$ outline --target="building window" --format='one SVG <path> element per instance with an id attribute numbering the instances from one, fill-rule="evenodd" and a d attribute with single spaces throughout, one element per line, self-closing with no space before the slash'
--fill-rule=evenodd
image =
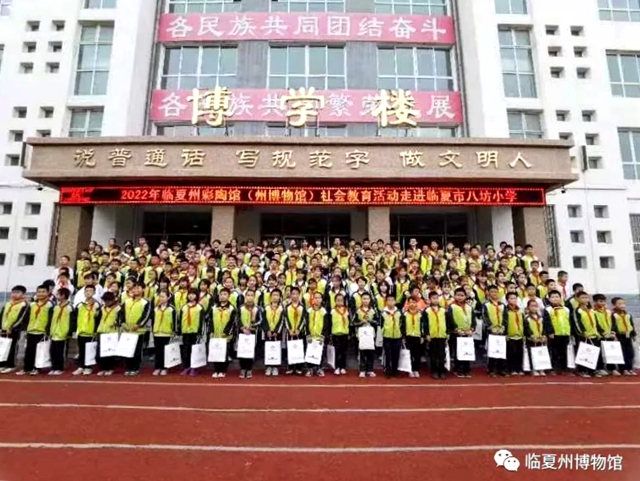
<path id="1" fill-rule="evenodd" d="M 52 107 L 41 107 L 40 110 L 40 117 L 43 118 L 53 118 L 54 112 L 54 108 Z"/>
<path id="2" fill-rule="evenodd" d="M 4 253 L 0 253 L 0 266 L 4 266 L 6 261 L 6 254 Z"/>
<path id="3" fill-rule="evenodd" d="M 226 136 L 233 135 L 233 125 L 228 124 L 225 126 L 216 128 L 208 126 L 176 125 L 162 125 L 156 127 L 156 135 L 159 136 L 173 137 L 200 136 Z"/>
<path id="4" fill-rule="evenodd" d="M 240 0 L 168 0 L 168 13 L 196 13 L 237 12 L 241 11 L 241 4 Z"/>
<path id="5" fill-rule="evenodd" d="M 584 243 L 584 232 L 582 231 L 570 231 L 570 238 L 572 243 L 580 244 Z"/>
<path id="6" fill-rule="evenodd" d="M 640 179 L 640 131 L 633 131 L 621 130 L 618 132 L 619 136 L 619 141 L 623 166 L 624 178 L 630 180 L 636 180 Z"/>
<path id="7" fill-rule="evenodd" d="M 496 13 L 501 14 L 527 14 L 527 7 L 526 0 L 495 0 Z"/>
<path id="8" fill-rule="evenodd" d="M 12 214 L 12 210 L 13 204 L 9 202 L 4 202 L 0 203 L 0 215 L 10 215 Z"/>
<path id="9" fill-rule="evenodd" d="M 594 122 L 595 120 L 595 112 L 593 111 L 582 111 L 582 121 L 585 122 Z"/>
<path id="10" fill-rule="evenodd" d="M 515 97 L 532 98 L 537 97 L 535 82 L 535 76 L 529 30 L 525 30 L 512 28 L 509 29 L 499 28 L 499 35 L 502 64 L 504 90 L 506 97 Z"/>
<path id="11" fill-rule="evenodd" d="M 432 48 L 402 47 L 395 48 L 378 48 L 378 58 L 377 62 L 378 74 L 378 89 L 403 89 L 423 91 L 454 91 L 454 83 L 449 50 Z"/>
<path id="12" fill-rule="evenodd" d="M 548 252 L 547 262 L 549 267 L 560 267 L 559 242 L 558 243 L 557 224 L 555 206 L 551 205 L 544 206 L 544 224 L 546 240 Z"/>
<path id="13" fill-rule="evenodd" d="M 100 25 L 82 27 L 76 75 L 75 90 L 75 95 L 105 95 L 107 90 L 108 79 L 113 36 L 113 26 Z"/>
<path id="14" fill-rule="evenodd" d="M 599 141 L 599 135 L 597 134 L 585 134 L 585 141 L 588 146 L 598 145 Z"/>
<path id="15" fill-rule="evenodd" d="M 587 261 L 586 257 L 580 256 L 575 256 L 572 258 L 573 262 L 573 268 L 576 269 L 586 269 L 587 267 Z"/>
<path id="16" fill-rule="evenodd" d="M 0 44 L 0 70 L 2 66 L 2 63 L 4 51 L 4 45 L 2 44 Z"/>
<path id="17" fill-rule="evenodd" d="M 28 113 L 27 107 L 14 107 L 13 112 L 13 117 L 23 119 L 27 117 L 27 111 Z"/>
<path id="18" fill-rule="evenodd" d="M 545 136 L 541 125 L 540 114 L 531 112 L 511 111 L 508 114 L 509 133 L 511 138 L 532 139 L 541 139 Z"/>
<path id="19" fill-rule="evenodd" d="M 35 254 L 29 254 L 31 253 L 27 254 L 19 254 L 18 259 L 18 265 L 21 266 L 33 266 L 35 263 Z"/>
<path id="20" fill-rule="evenodd" d="M 111 9 L 116 8 L 116 4 L 117 0 L 85 0 L 84 5 L 84 9 Z"/>
<path id="21" fill-rule="evenodd" d="M 640 97 L 640 54 L 616 54 L 608 53 L 607 58 L 609 69 L 611 89 L 614 96 L 621 97 L 632 97 L 636 98 Z"/>
<path id="22" fill-rule="evenodd" d="M 49 52 L 54 53 L 60 53 L 62 50 L 62 42 L 49 42 L 48 47 Z"/>
<path id="23" fill-rule="evenodd" d="M 270 47 L 269 54 L 269 68 L 268 87 L 274 89 L 309 87 L 314 87 L 321 90 L 342 89 L 347 88 L 346 75 L 346 56 L 344 47 L 308 46 L 290 46 L 288 47 Z"/>
<path id="24" fill-rule="evenodd" d="M 270 0 L 270 11 L 275 12 L 344 12 L 345 0 Z"/>
<path id="25" fill-rule="evenodd" d="M 20 167 L 21 165 L 20 156 L 16 154 L 7 154 L 5 158 L 5 166 L 10 167 Z"/>
<path id="26" fill-rule="evenodd" d="M 303 128 L 291 128 L 287 129 L 285 125 L 281 124 L 274 124 L 266 126 L 266 135 L 270 137 L 284 136 L 299 137 L 346 137 L 347 133 L 347 127 L 344 125 L 321 126 L 317 129 L 310 126 L 307 126 Z"/>
<path id="27" fill-rule="evenodd" d="M 0 16 L 7 16 L 11 14 L 13 0 L 0 0 Z"/>
<path id="28" fill-rule="evenodd" d="M 22 240 L 29 241 L 33 240 L 37 240 L 38 234 L 38 229 L 36 228 L 29 227 L 27 228 L 22 228 Z"/>
<path id="29" fill-rule="evenodd" d="M 27 203 L 26 206 L 25 211 L 25 215 L 35 216 L 40 215 L 41 211 L 41 203 Z"/>
<path id="30" fill-rule="evenodd" d="M 599 12 L 601 20 L 624 21 L 640 22 L 640 2 L 637 0 L 598 0 Z"/>
<path id="31" fill-rule="evenodd" d="M 33 73 L 33 69 L 34 67 L 32 62 L 22 62 L 21 64 L 20 62 L 19 72 L 22 74 L 31 74 Z"/>
<path id="32" fill-rule="evenodd" d="M 591 169 L 602 169 L 602 158 L 600 157 L 589 157 L 588 160 L 588 168 Z"/>
<path id="33" fill-rule="evenodd" d="M 98 137 L 101 135 L 101 131 L 103 118 L 103 109 L 73 109 L 71 115 L 71 119 L 69 131 L 69 137 Z"/>
<path id="34" fill-rule="evenodd" d="M 636 271 L 640 271 L 640 214 L 630 214 L 630 220 L 633 246 L 635 259 Z"/>
<path id="35" fill-rule="evenodd" d="M 568 205 L 567 207 L 568 213 L 568 217 L 571 218 L 582 218 L 582 207 L 579 205 Z"/>
<path id="36" fill-rule="evenodd" d="M 603 219 L 604 218 L 608 218 L 609 216 L 608 206 L 597 205 L 595 206 L 594 207 L 594 217 L 597 218 Z"/>
<path id="37" fill-rule="evenodd" d="M 52 22 L 52 30 L 56 32 L 59 32 L 64 31 L 65 25 L 65 21 L 59 20 L 55 20 L 53 21 Z"/>
<path id="38" fill-rule="evenodd" d="M 604 256 L 599 258 L 600 266 L 600 268 L 605 269 L 615 269 L 615 257 Z"/>
<path id="39" fill-rule="evenodd" d="M 385 14 L 414 14 L 440 16 L 448 14 L 447 5 L 447 0 L 375 0 L 375 12 Z"/>
<path id="40" fill-rule="evenodd" d="M 0 240 L 7 240 L 9 237 L 9 233 L 10 229 L 7 227 L 0 227 Z"/>
<path id="41" fill-rule="evenodd" d="M 161 88 L 173 90 L 190 90 L 194 88 L 212 88 L 218 86 L 233 88 L 236 86 L 237 56 L 237 47 L 226 47 L 208 46 L 206 47 L 189 47 L 169 48 L 165 49 L 164 62 L 161 80 Z"/>
<path id="42" fill-rule="evenodd" d="M 382 137 L 410 137 L 433 138 L 452 138 L 457 137 L 457 128 L 428 127 L 424 126 L 419 126 L 417 127 L 408 128 L 394 127 L 385 127 L 379 129 L 378 134 Z"/>
<path id="43" fill-rule="evenodd" d="M 597 231 L 597 242 L 600 243 L 607 244 L 611 244 L 612 242 L 612 233 L 609 231 Z"/>

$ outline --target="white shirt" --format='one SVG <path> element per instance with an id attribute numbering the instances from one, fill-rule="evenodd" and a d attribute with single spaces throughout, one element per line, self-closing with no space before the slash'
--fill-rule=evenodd
<path id="1" fill-rule="evenodd" d="M 73 305 L 74 308 L 78 306 L 81 303 L 85 301 L 85 295 L 84 293 L 85 289 L 83 286 L 76 294 L 74 298 Z M 101 299 L 104 292 L 104 288 L 99 285 L 94 286 L 96 290 L 93 297 L 99 305 L 102 303 Z"/>
<path id="2" fill-rule="evenodd" d="M 59 273 L 61 269 L 67 269 L 69 272 L 70 279 L 74 279 L 74 269 L 70 267 L 66 267 L 68 268 L 56 268 L 53 272 L 52 279 L 56 282 L 58 281 Z"/>

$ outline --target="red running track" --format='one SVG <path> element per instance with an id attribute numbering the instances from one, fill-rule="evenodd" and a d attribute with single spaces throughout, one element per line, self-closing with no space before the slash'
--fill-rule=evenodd
<path id="1" fill-rule="evenodd" d="M 637 480 L 640 468 L 640 382 L 578 384 L 578 380 L 564 380 L 568 384 L 469 385 L 458 381 L 443 387 L 398 381 L 409 387 L 391 387 L 377 379 L 370 387 L 344 386 L 358 380 L 323 380 L 322 388 L 306 387 L 314 384 L 284 379 L 273 380 L 273 387 L 256 378 L 256 384 L 229 382 L 221 386 L 212 381 L 156 383 L 145 376 L 132 382 L 109 381 L 92 383 L 67 379 L 54 382 L 27 379 L 9 383 L 0 378 L 0 481 L 44 480 L 187 479 L 290 481 L 412 479 L 419 476 L 456 481 L 500 479 L 565 480 L 573 473 L 580 480 Z M 623 471 L 530 471 L 523 465 L 528 452 L 564 454 L 577 453 L 624 455 Z M 190 407 L 208 409 L 342 409 L 481 408 L 496 407 L 484 411 L 398 412 L 206 412 L 76 407 L 71 405 Z M 494 466 L 493 457 L 496 447 L 539 446 L 512 450 L 523 464 L 516 475 Z M 565 410 L 549 409 L 507 410 L 506 406 L 629 406 L 624 408 L 592 410 Z M 224 447 L 246 447 L 248 452 L 219 452 Z M 25 404 L 70 404 L 66 407 L 15 406 Z M 423 452 L 397 452 L 408 447 L 436 450 Z M 317 448 L 319 452 L 290 452 L 300 447 Z M 87 449 L 92 444 L 125 445 Z M 371 448 L 395 448 L 388 452 L 372 452 Z M 359 448 L 358 452 L 344 452 L 344 448 Z M 258 452 L 255 448 L 266 448 L 275 452 Z M 36 448 L 33 443 L 50 443 Z M 612 449 L 601 445 L 620 445 Z"/>

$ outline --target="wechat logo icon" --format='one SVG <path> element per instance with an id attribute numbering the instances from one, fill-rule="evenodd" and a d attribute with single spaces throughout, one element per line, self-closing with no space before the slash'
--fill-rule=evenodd
<path id="1" fill-rule="evenodd" d="M 494 460 L 496 463 L 496 467 L 502 467 L 508 471 L 517 472 L 520 466 L 520 463 L 518 459 L 514 457 L 510 451 L 505 449 L 497 451 L 494 456 Z"/>

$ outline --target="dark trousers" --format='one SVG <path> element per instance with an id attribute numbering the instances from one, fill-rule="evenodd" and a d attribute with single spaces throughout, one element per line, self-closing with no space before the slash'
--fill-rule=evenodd
<path id="1" fill-rule="evenodd" d="M 423 350 L 420 337 L 406 336 L 406 346 L 410 352 L 412 369 L 413 372 L 419 372 L 422 364 L 421 359 Z"/>
<path id="2" fill-rule="evenodd" d="M 250 371 L 251 371 L 253 367 L 254 359 L 244 359 L 240 358 L 239 361 L 240 366 L 241 370 Z"/>
<path id="3" fill-rule="evenodd" d="M 182 334 L 183 343 L 181 346 L 181 351 L 182 365 L 184 369 L 189 369 L 190 367 L 192 345 L 196 344 L 198 335 L 194 333 L 189 334 Z"/>
<path id="4" fill-rule="evenodd" d="M 618 341 L 620 342 L 622 350 L 625 363 L 624 364 L 623 369 L 629 371 L 633 369 L 634 356 L 635 354 L 632 339 L 625 336 L 618 336 Z"/>
<path id="5" fill-rule="evenodd" d="M 28 372 L 35 370 L 35 361 L 38 342 L 39 344 L 45 336 L 42 334 L 33 334 L 27 333 L 27 340 L 25 353 L 24 358 L 24 365 L 23 369 Z"/>
<path id="6" fill-rule="evenodd" d="M 456 373 L 461 374 L 469 374 L 471 370 L 471 361 L 463 361 L 457 360 L 457 355 L 454 364 L 454 368 Z M 450 340 L 450 352 L 455 353 L 457 352 L 456 347 L 457 349 L 457 336 L 453 335 Z"/>
<path id="7" fill-rule="evenodd" d="M 154 336 L 155 365 L 154 366 L 156 370 L 165 370 L 165 348 L 169 343 L 172 337 L 166 336 Z"/>
<path id="8" fill-rule="evenodd" d="M 523 371 L 522 367 L 523 363 L 524 349 L 524 344 L 522 339 L 517 340 L 513 339 L 507 339 L 507 367 L 509 372 L 516 372 L 518 373 Z"/>
<path id="9" fill-rule="evenodd" d="M 375 350 L 359 350 L 359 356 L 360 360 L 359 363 L 359 368 L 360 372 L 373 372 L 374 368 L 374 362 Z"/>
<path id="10" fill-rule="evenodd" d="M 563 372 L 567 370 L 567 347 L 570 341 L 570 336 L 554 336 L 554 339 L 549 339 L 549 346 L 551 350 L 552 362 L 552 366 L 556 372 Z"/>
<path id="11" fill-rule="evenodd" d="M 224 373 L 226 374 L 228 367 L 229 364 L 227 360 L 227 362 L 219 362 L 213 363 L 214 372 L 217 373 Z"/>
<path id="12" fill-rule="evenodd" d="M 65 368 L 65 357 L 66 341 L 62 340 L 57 341 L 52 339 L 50 353 L 53 371 L 63 371 Z"/>
<path id="13" fill-rule="evenodd" d="M 101 371 L 113 371 L 117 360 L 115 356 L 105 357 L 100 357 L 101 341 L 101 335 L 97 335 L 97 340 L 98 344 L 96 360 L 98 366 Z"/>
<path id="14" fill-rule="evenodd" d="M 139 371 L 142 363 L 143 336 L 139 334 L 133 358 L 125 358 L 125 367 L 126 371 Z"/>
<path id="15" fill-rule="evenodd" d="M 383 341 L 383 346 L 385 358 L 385 364 L 384 369 L 386 375 L 398 375 L 398 369 L 399 357 L 402 343 L 401 339 L 397 339 L 385 338 Z"/>
<path id="16" fill-rule="evenodd" d="M 446 360 L 446 339 L 442 338 L 432 338 L 429 343 L 429 347 L 430 367 L 432 374 L 444 375 L 446 372 L 445 364 Z"/>
<path id="17" fill-rule="evenodd" d="M 7 361 L 0 363 L 0 368 L 15 368 L 16 364 L 15 364 L 18 345 L 20 338 L 20 330 L 13 330 L 10 336 L 6 336 L 6 333 L 3 334 L 3 337 L 9 337 L 12 341 Z"/>
<path id="18" fill-rule="evenodd" d="M 332 339 L 335 350 L 335 358 L 336 363 L 335 368 L 338 369 L 346 369 L 347 354 L 348 344 L 348 335 L 333 335 Z"/>

